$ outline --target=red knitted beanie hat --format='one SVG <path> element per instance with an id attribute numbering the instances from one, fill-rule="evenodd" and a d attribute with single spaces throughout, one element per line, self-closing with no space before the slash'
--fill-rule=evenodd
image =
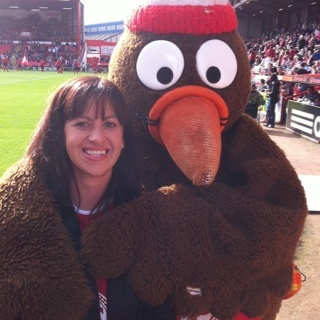
<path id="1" fill-rule="evenodd" d="M 134 9 L 126 22 L 126 26 L 130 31 L 135 32 L 143 31 L 159 34 L 173 34 L 171 33 L 202 35 L 217 34 L 232 31 L 236 29 L 238 24 L 235 12 L 228 0 L 145 0 L 143 4 Z"/>

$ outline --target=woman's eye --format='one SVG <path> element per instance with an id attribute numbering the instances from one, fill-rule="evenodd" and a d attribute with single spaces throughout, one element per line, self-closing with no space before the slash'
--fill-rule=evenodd
<path id="1" fill-rule="evenodd" d="M 76 122 L 75 126 L 80 127 L 87 127 L 89 124 L 86 122 Z"/>
<path id="2" fill-rule="evenodd" d="M 106 122 L 105 125 L 105 127 L 112 128 L 112 127 L 116 127 L 116 124 L 112 122 Z"/>

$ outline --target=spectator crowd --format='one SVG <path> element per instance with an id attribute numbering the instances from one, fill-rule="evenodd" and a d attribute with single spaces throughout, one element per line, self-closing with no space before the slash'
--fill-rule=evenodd
<path id="1" fill-rule="evenodd" d="M 44 62 L 45 67 L 55 67 L 58 61 L 62 62 L 63 67 L 67 67 L 72 68 L 78 57 L 76 41 L 75 36 L 63 22 L 56 19 L 51 19 L 47 21 L 43 21 L 38 14 L 32 14 L 25 18 L 17 19 L 7 16 L 1 16 L 0 23 L 0 64 L 3 68 L 3 60 L 5 56 L 14 69 L 18 70 L 20 64 L 26 68 L 40 68 Z"/>
<path id="2" fill-rule="evenodd" d="M 258 38 L 251 38 L 244 42 L 247 48 L 249 61 L 253 74 L 264 74 L 269 76 L 273 73 L 280 75 L 289 75 L 309 73 L 314 74 L 320 73 L 320 19 L 316 18 L 312 18 L 307 21 L 279 30 L 275 29 L 268 34 L 265 34 Z"/>
<path id="3" fill-rule="evenodd" d="M 313 17 L 307 21 L 279 30 L 275 29 L 268 34 L 264 34 L 258 38 L 251 38 L 245 41 L 249 61 L 251 69 L 252 79 L 253 86 L 248 98 L 248 104 L 245 112 L 254 118 L 257 118 L 257 111 L 263 104 L 266 111 L 266 117 L 262 121 L 267 126 L 273 128 L 275 123 L 274 119 L 275 117 L 274 112 L 275 106 L 280 100 L 280 95 L 284 98 L 292 98 L 300 102 L 320 106 L 320 95 L 316 86 L 309 85 L 305 83 L 297 83 L 286 81 L 279 81 L 277 76 L 309 74 L 312 75 L 320 74 L 320 18 Z M 287 99 L 282 99 L 284 109 L 286 107 Z M 265 106 L 261 97 L 265 98 Z"/>
<path id="4" fill-rule="evenodd" d="M 35 13 L 30 15 L 25 18 L 17 19 L 10 17 L 2 16 L 0 20 L 0 66 L 4 57 L 8 58 L 10 63 L 18 66 L 18 61 L 22 61 L 23 65 L 31 68 L 38 67 L 45 62 L 45 66 L 50 67 L 55 66 L 58 61 L 62 61 L 63 67 L 73 67 L 74 61 L 78 58 L 76 42 L 75 36 L 63 22 L 53 18 L 47 21 L 43 21 L 39 15 Z M 270 76 L 274 73 L 280 75 L 309 74 L 316 74 L 320 73 L 320 17 L 314 17 L 306 21 L 280 30 L 276 29 L 257 38 L 251 37 L 245 41 L 249 61 L 253 75 L 263 75 Z"/>

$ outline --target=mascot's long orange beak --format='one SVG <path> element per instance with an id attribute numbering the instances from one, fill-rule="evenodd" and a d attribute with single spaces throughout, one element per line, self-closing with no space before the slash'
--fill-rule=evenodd
<path id="1" fill-rule="evenodd" d="M 154 105 L 150 111 L 149 115 L 149 119 L 154 120 L 158 120 L 158 126 L 149 126 L 149 130 L 154 139 L 165 146 L 173 160 L 184 174 L 191 180 L 194 185 L 199 186 L 209 185 L 213 182 L 219 167 L 221 152 L 221 133 L 227 120 L 229 114 L 227 106 L 224 100 L 216 93 L 206 88 L 195 86 L 186 86 L 172 90 L 161 97 Z"/>

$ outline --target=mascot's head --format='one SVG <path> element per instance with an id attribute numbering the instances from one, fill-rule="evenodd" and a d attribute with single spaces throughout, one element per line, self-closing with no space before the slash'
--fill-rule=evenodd
<path id="1" fill-rule="evenodd" d="M 126 28 L 111 58 L 109 76 L 121 89 L 136 112 L 137 118 L 146 120 L 144 122 L 137 120 L 135 126 L 141 137 L 146 140 L 154 139 L 154 141 L 165 146 L 173 160 L 184 174 L 196 185 L 209 185 L 213 181 L 219 166 L 221 147 L 221 133 L 233 125 L 241 115 L 245 107 L 250 89 L 250 70 L 245 46 L 237 31 L 237 20 L 234 10 L 227 0 L 149 0 L 134 9 L 126 22 Z M 198 169 L 194 172 L 194 162 L 197 162 Z"/>

